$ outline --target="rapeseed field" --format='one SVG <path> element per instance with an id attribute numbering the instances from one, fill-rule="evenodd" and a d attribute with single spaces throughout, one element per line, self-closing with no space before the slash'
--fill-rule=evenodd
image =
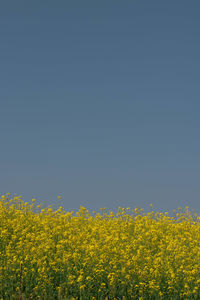
<path id="1" fill-rule="evenodd" d="M 51 206 L 43 208 L 35 203 L 33 198 L 32 204 L 25 202 L 20 197 L 7 195 L 1 197 L 0 204 L 0 299 L 116 299 L 200 299 L 200 217 L 196 214 L 191 214 L 187 206 L 183 212 L 179 209 L 170 217 L 168 213 L 150 212 L 144 213 L 142 209 L 119 208 L 117 214 L 103 210 L 99 213 L 90 212 L 82 206 L 77 213 L 67 212 L 61 207 L 54 211 Z"/>

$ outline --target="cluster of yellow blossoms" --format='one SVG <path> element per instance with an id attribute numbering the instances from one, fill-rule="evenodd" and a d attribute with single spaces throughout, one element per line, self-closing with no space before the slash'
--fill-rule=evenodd
<path id="1" fill-rule="evenodd" d="M 8 195 L 1 197 L 0 204 L 0 299 L 136 299 L 200 299 L 200 217 L 189 212 L 188 208 L 182 213 L 180 209 L 170 217 L 167 213 L 149 212 L 144 214 L 143 210 L 119 209 L 117 214 L 103 210 L 99 213 L 90 213 L 83 207 L 76 213 L 64 211 L 62 207 L 55 211 L 50 206 L 44 209 L 40 205 L 32 204 L 22 201 L 20 197 L 12 197 Z"/>

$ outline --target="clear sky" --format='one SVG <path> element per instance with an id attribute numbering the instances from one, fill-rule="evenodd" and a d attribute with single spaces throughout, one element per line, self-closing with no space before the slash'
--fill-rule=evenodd
<path id="1" fill-rule="evenodd" d="M 114 0 L 88 1 L 38 1 L 7 1 L 0 2 L 0 192 L 22 195 L 28 202 L 34 197 L 40 202 L 45 201 L 49 204 L 57 203 L 57 195 L 62 195 L 62 204 L 66 210 L 78 210 L 81 204 L 91 210 L 103 207 L 115 210 L 118 206 L 129 207 L 147 207 L 151 202 L 157 210 L 170 210 L 187 206 L 200 212 L 200 141 L 199 137 L 200 121 L 200 1 L 171 0 L 119 1 Z"/>

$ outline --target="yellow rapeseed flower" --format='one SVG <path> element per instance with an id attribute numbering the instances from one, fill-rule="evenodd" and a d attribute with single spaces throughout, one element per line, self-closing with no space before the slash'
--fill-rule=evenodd
<path id="1" fill-rule="evenodd" d="M 116 214 L 103 209 L 101 213 L 90 214 L 86 208 L 82 207 L 77 213 L 71 212 L 65 212 L 61 206 L 55 211 L 51 206 L 44 208 L 40 205 L 35 206 L 35 198 L 31 205 L 15 195 L 12 199 L 9 194 L 0 197 L 0 299 L 7 299 L 23 297 L 27 299 L 41 299 L 44 295 L 48 299 L 102 299 L 177 299 L 181 298 L 190 299 L 200 299 L 200 216 L 193 217 L 187 206 L 183 212 L 174 211 L 172 218 L 168 213 L 150 212 L 146 213 L 141 209 L 119 208 Z"/>

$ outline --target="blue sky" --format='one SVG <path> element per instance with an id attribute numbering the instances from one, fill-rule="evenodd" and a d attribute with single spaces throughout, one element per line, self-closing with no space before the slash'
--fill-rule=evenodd
<path id="1" fill-rule="evenodd" d="M 0 5 L 0 134 L 1 143 L 0 152 L 0 193 L 16 193 L 29 201 L 33 198 L 37 198 L 39 202 L 45 201 L 49 204 L 57 203 L 57 195 L 62 195 L 62 204 L 66 210 L 77 210 L 82 205 L 92 210 L 104 207 L 115 209 L 119 206 L 130 207 L 147 207 L 151 202 L 157 210 L 170 210 L 188 205 L 193 209 L 200 211 L 200 162 L 199 119 L 200 105 L 200 34 L 199 1 L 60 1 L 2 1 Z"/>

